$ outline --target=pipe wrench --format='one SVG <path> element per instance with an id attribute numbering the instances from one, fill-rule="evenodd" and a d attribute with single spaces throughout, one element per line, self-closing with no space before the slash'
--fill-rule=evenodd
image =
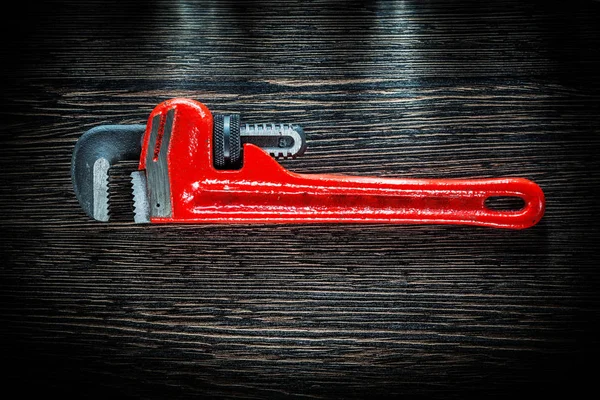
<path id="1" fill-rule="evenodd" d="M 306 150 L 306 137 L 301 127 L 291 124 L 242 124 L 238 114 L 214 114 L 203 104 L 193 100 L 178 98 L 162 102 L 151 112 L 146 125 L 113 125 L 96 127 L 85 133 L 78 141 L 73 152 L 71 172 L 75 193 L 84 211 L 98 221 L 109 221 L 108 168 L 120 160 L 139 160 L 138 170 L 132 173 L 135 221 L 141 223 L 378 223 L 401 224 L 461 224 L 502 228 L 522 229 L 535 225 L 544 214 L 545 200 L 541 188 L 532 181 L 522 178 L 466 179 L 410 179 L 348 176 L 329 174 L 300 174 L 289 171 L 278 163 L 277 158 L 299 156 Z M 488 201 L 497 197 L 518 199 L 521 204 L 517 209 L 503 210 L 491 208 Z"/>

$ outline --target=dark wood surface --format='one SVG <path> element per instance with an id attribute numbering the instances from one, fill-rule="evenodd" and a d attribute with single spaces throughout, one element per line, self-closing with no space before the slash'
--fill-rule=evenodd
<path id="1" fill-rule="evenodd" d="M 403 1 L 393 2 L 214 2 L 201 5 L 190 2 L 82 2 L 18 5 L 3 28 L 2 64 L 0 226 L 1 344 L 5 384 L 25 393 L 39 389 L 78 396 L 112 392 L 142 398 L 193 395 L 211 397 L 360 397 L 395 394 L 452 397 L 471 393 L 508 395 L 531 389 L 542 395 L 562 391 L 574 395 L 594 386 L 598 371 L 599 265 L 598 203 L 600 131 L 600 2 L 572 1 L 556 7 L 549 2 L 496 1 L 492 2 Z M 69 173 L 71 152 L 78 137 L 89 128 L 104 124 L 143 123 L 156 103 L 178 95 L 200 100 L 216 111 L 237 111 L 249 122 L 278 120 L 303 124 L 310 143 L 304 158 L 281 162 L 293 171 L 410 177 L 481 177 L 522 176 L 536 181 L 545 190 L 548 211 L 540 224 L 523 232 L 468 227 L 356 225 L 256 226 L 140 226 L 123 220 L 130 207 L 118 190 L 130 165 L 117 166 L 112 174 L 115 223 L 102 225 L 84 216 L 74 196 Z"/>

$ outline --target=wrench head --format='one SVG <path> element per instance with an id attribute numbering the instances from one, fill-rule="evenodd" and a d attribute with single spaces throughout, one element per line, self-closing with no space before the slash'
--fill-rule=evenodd
<path id="1" fill-rule="evenodd" d="M 76 144 L 73 153 L 71 167 L 71 175 L 75 194 L 81 206 L 87 215 L 99 221 L 107 222 L 110 218 L 109 213 L 108 188 L 108 171 L 110 166 L 120 161 L 131 160 L 139 160 L 141 152 L 141 141 L 147 125 L 105 125 L 92 128 L 82 135 Z"/>
<path id="2" fill-rule="evenodd" d="M 172 216 L 171 176 L 169 172 L 172 167 L 178 171 L 196 170 L 197 166 L 190 167 L 189 162 L 197 164 L 198 160 L 189 160 L 191 154 L 187 146 L 197 150 L 199 145 L 196 137 L 203 128 L 208 144 L 214 136 L 212 115 L 205 105 L 188 99 L 171 99 L 160 104 L 152 111 L 147 125 L 108 125 L 95 127 L 86 132 L 78 141 L 73 152 L 71 170 L 74 191 L 81 206 L 87 215 L 99 221 L 107 222 L 110 218 L 109 206 L 108 179 L 109 169 L 117 162 L 130 160 L 139 161 L 139 169 L 131 175 L 134 212 L 134 221 L 140 223 L 149 223 L 151 218 L 167 219 Z M 306 147 L 305 135 L 299 126 L 287 124 L 266 124 L 240 127 L 239 123 L 235 125 L 237 132 L 237 148 L 241 151 L 241 144 L 250 143 L 262 148 L 266 152 L 275 158 L 300 156 Z M 180 126 L 179 155 L 173 159 L 167 157 L 170 146 L 171 136 L 178 122 Z M 206 158 L 207 164 L 212 159 L 211 154 L 202 153 L 198 157 Z M 175 119 L 176 110 L 181 117 Z"/>

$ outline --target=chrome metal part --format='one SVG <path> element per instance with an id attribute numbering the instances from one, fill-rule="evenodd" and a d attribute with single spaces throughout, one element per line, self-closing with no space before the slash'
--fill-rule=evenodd
<path id="1" fill-rule="evenodd" d="M 166 119 L 161 133 L 161 116 L 157 115 L 152 121 L 146 161 L 147 194 L 148 193 L 150 217 L 170 217 L 172 212 L 171 205 L 171 195 L 168 169 L 167 156 L 173 124 L 175 110 L 172 109 L 167 112 Z"/>
<path id="2" fill-rule="evenodd" d="M 134 222 L 139 223 L 150 223 L 150 210 L 148 198 L 147 181 L 145 171 L 135 171 L 131 173 L 131 181 L 133 190 Z"/>
<path id="3" fill-rule="evenodd" d="M 108 172 L 110 165 L 108 161 L 104 158 L 99 158 L 94 162 L 93 171 L 93 216 L 97 221 L 107 222 L 109 218 L 108 180 Z"/>
<path id="4" fill-rule="evenodd" d="M 261 148 L 275 158 L 282 158 L 295 157 L 303 154 L 306 149 L 306 139 L 302 128 L 296 125 L 279 123 L 265 123 L 263 124 L 246 124 L 241 126 L 240 135 L 242 143 L 251 143 L 256 145 Z"/>
<path id="5" fill-rule="evenodd" d="M 73 151 L 71 167 L 71 173 L 74 192 L 82 208 L 87 215 L 97 220 L 105 222 L 110 219 L 109 210 L 108 187 L 108 169 L 117 162 L 128 160 L 139 160 L 141 149 L 141 141 L 146 125 L 106 125 L 96 127 L 89 130 L 78 140 Z"/>

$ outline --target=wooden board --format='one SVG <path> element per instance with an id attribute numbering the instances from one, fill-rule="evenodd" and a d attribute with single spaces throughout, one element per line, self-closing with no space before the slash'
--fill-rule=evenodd
<path id="1" fill-rule="evenodd" d="M 23 393 L 35 390 L 82 395 L 106 393 L 145 398 L 190 395 L 213 397 L 359 397 L 396 394 L 450 397 L 471 393 L 509 395 L 531 388 L 539 394 L 576 393 L 593 386 L 597 373 L 599 300 L 597 191 L 600 181 L 600 2 L 573 2 L 560 6 L 504 0 L 490 3 L 472 2 L 209 2 L 203 6 L 190 2 L 98 2 L 50 3 L 37 7 L 20 5 L 10 18 L 16 24 L 4 27 L 1 141 L 0 264 L 2 356 L 9 371 L 5 383 Z M 283 121 L 303 124 L 310 146 L 303 159 L 281 161 L 288 169 L 306 173 L 338 173 L 395 177 L 526 177 L 539 183 L 547 196 L 547 213 L 540 224 L 523 232 L 466 227 L 358 225 L 254 226 L 141 226 L 124 220 L 132 211 L 123 187 L 130 164 L 117 165 L 111 173 L 114 224 L 100 224 L 84 216 L 71 189 L 70 157 L 77 138 L 89 128 L 104 124 L 143 123 L 156 103 L 177 96 L 199 99 L 213 110 L 240 112 L 245 122 Z"/>

